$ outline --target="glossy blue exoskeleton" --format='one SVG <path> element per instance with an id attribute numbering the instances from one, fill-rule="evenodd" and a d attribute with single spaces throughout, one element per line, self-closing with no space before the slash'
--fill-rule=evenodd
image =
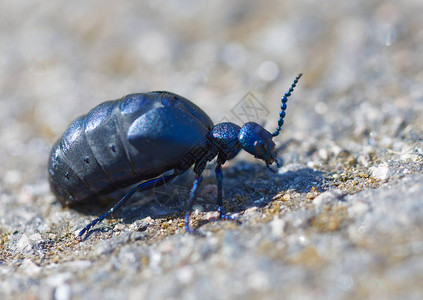
<path id="1" fill-rule="evenodd" d="M 302 74 L 299 74 L 283 97 L 278 125 L 275 132 L 271 133 L 256 123 L 249 122 L 240 127 L 233 123 L 227 122 L 214 125 L 205 112 L 188 100 L 178 95 L 163 91 L 127 95 L 119 100 L 107 101 L 93 108 L 89 113 L 74 120 L 54 146 L 50 155 L 48 166 L 50 187 L 62 205 L 71 205 L 92 200 L 97 196 L 141 182 L 129 192 L 107 212 L 93 221 L 79 232 L 79 238 L 92 227 L 123 205 L 135 192 L 147 190 L 167 183 L 193 166 L 196 176 L 186 204 L 185 228 L 189 233 L 194 232 L 189 226 L 189 215 L 192 209 L 196 192 L 202 180 L 202 173 L 208 163 L 217 156 L 215 172 L 217 178 L 218 194 L 217 200 L 219 217 L 225 219 L 234 219 L 223 213 L 222 192 L 223 175 L 221 165 L 237 155 L 241 148 L 258 158 L 264 160 L 269 170 L 276 172 L 269 166 L 275 162 L 279 168 L 275 144 L 272 139 L 279 134 L 284 120 L 287 100 Z M 173 174 L 163 175 L 172 170 Z"/>

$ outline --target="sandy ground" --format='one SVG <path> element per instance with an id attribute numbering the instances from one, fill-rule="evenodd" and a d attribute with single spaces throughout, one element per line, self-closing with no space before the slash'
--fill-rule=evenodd
<path id="1" fill-rule="evenodd" d="M 0 15 L 0 299 L 11 299 L 255 299 L 423 299 L 423 25 L 421 1 L 294 1 L 215 1 L 207 3 L 174 0 L 137 2 L 97 1 L 2 1 Z M 243 223 L 216 222 L 216 189 L 212 162 L 207 171 L 190 224 L 204 235 L 188 235 L 183 228 L 183 200 L 192 181 L 192 173 L 163 189 L 138 195 L 111 218 L 97 225 L 81 243 L 75 239 L 75 233 L 108 208 L 102 200 L 121 197 L 122 191 L 77 210 L 61 207 L 50 190 L 47 180 L 47 160 L 51 147 L 72 120 L 102 102 L 136 92 L 168 90 L 190 99 L 208 113 L 215 123 L 229 120 L 240 125 L 248 120 L 258 122 L 272 132 L 276 126 L 281 98 L 299 72 L 305 73 L 290 99 L 282 133 L 275 140 L 283 165 L 277 174 L 270 173 L 263 164 L 244 152 L 226 164 L 224 170 L 225 209 Z"/>

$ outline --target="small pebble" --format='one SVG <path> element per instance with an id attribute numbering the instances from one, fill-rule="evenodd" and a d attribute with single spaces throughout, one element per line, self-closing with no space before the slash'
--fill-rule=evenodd
<path id="1" fill-rule="evenodd" d="M 342 198 L 343 194 L 340 190 L 332 190 L 322 193 L 315 198 L 313 199 L 312 203 L 317 207 L 319 207 L 323 205 L 332 204 Z"/>
<path id="2" fill-rule="evenodd" d="M 381 180 L 383 180 L 387 179 L 388 175 L 389 169 L 388 165 L 384 164 L 379 164 L 381 165 L 372 167 L 369 169 L 373 178 Z"/>
<path id="3" fill-rule="evenodd" d="M 272 233 L 275 236 L 280 236 L 283 234 L 286 224 L 286 222 L 282 219 L 278 217 L 275 216 L 273 220 L 272 220 L 270 224 Z"/>
<path id="4" fill-rule="evenodd" d="M 20 252 L 26 252 L 31 250 L 32 248 L 29 237 L 28 237 L 25 233 L 19 240 L 17 244 L 17 250 Z"/>

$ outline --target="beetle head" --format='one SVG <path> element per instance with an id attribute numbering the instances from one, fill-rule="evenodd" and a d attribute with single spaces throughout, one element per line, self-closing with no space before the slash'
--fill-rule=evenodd
<path id="1" fill-rule="evenodd" d="M 243 149 L 251 154 L 255 157 L 264 161 L 268 167 L 276 161 L 278 165 L 277 158 L 277 154 L 273 140 L 273 135 L 257 123 L 253 122 L 248 122 L 242 126 L 239 132 L 238 139 Z"/>

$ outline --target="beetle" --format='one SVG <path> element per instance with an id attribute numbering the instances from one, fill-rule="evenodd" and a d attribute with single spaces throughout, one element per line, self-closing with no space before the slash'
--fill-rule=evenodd
<path id="1" fill-rule="evenodd" d="M 237 220 L 223 212 L 222 187 L 223 178 L 222 165 L 228 160 L 234 158 L 242 148 L 257 158 L 263 160 L 270 171 L 277 172 L 270 166 L 274 163 L 280 168 L 273 138 L 278 135 L 284 122 L 287 101 L 302 74 L 299 74 L 281 100 L 282 104 L 276 131 L 271 133 L 255 122 L 245 123 L 242 127 L 230 122 L 226 122 L 214 125 L 208 115 L 192 102 L 176 94 L 164 91 L 131 94 L 117 100 L 103 102 L 72 122 L 53 147 L 49 157 L 48 168 L 50 188 L 60 203 L 65 206 L 91 201 L 98 196 L 138 183 L 108 211 L 94 220 L 79 232 L 78 237 L 82 237 L 92 227 L 117 210 L 137 191 L 144 191 L 165 184 L 194 166 L 195 178 L 185 206 L 185 217 L 184 222 L 186 231 L 190 233 L 194 232 L 189 225 L 189 218 L 194 202 L 196 192 L 202 181 L 202 174 L 207 164 L 217 156 L 215 171 L 218 191 L 217 202 L 219 218 L 224 219 Z"/>

